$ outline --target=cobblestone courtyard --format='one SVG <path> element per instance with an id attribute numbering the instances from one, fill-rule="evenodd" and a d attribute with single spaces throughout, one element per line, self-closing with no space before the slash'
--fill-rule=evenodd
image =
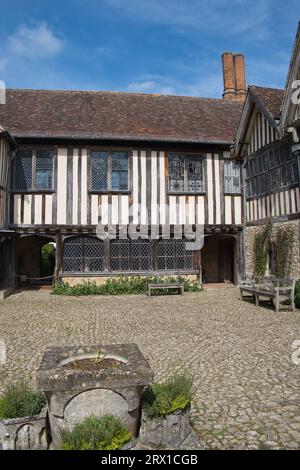
<path id="1" fill-rule="evenodd" d="M 174 371 L 186 369 L 193 376 L 195 385 L 195 399 L 193 409 L 194 424 L 204 444 L 209 448 L 300 448 L 300 367 L 293 364 L 291 358 L 293 341 L 300 338 L 300 311 L 277 314 L 269 308 L 257 308 L 250 303 L 238 300 L 238 292 L 235 288 L 209 289 L 203 293 L 178 296 L 147 297 L 143 296 L 109 297 L 57 297 L 45 292 L 25 292 L 14 295 L 0 303 L 0 338 L 5 340 L 7 348 L 7 364 L 0 367 L 0 385 L 24 377 L 34 377 L 44 348 L 50 345 L 61 345 L 120 342 L 136 342 L 149 361 L 159 380 Z"/>

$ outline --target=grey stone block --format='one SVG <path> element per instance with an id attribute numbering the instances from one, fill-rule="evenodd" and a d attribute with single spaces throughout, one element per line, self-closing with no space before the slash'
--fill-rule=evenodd
<path id="1" fill-rule="evenodd" d="M 0 300 L 3 300 L 13 293 L 13 289 L 9 288 L 5 289 L 0 289 Z"/>
<path id="2" fill-rule="evenodd" d="M 190 406 L 188 408 L 169 415 L 164 418 L 158 418 L 152 419 L 148 417 L 144 411 L 142 413 L 141 424 L 139 436 L 140 443 L 144 446 L 154 447 L 158 449 L 165 448 L 178 448 L 185 440 L 192 430 L 190 423 Z"/>
<path id="3" fill-rule="evenodd" d="M 46 349 L 37 374 L 37 388 L 45 393 L 48 405 L 49 419 L 54 448 L 61 448 L 61 430 L 73 430 L 74 426 L 85 418 L 92 415 L 100 417 L 107 413 L 121 418 L 133 435 L 137 437 L 140 414 L 140 400 L 143 389 L 153 381 L 153 372 L 136 344 L 120 344 L 118 345 L 102 345 L 71 347 L 57 347 Z M 77 368 L 73 369 L 67 367 L 68 362 L 83 359 L 96 357 L 99 351 L 104 354 L 106 358 L 113 358 L 122 362 L 122 368 L 94 368 L 89 370 Z"/>
<path id="4" fill-rule="evenodd" d="M 8 419 L 0 421 L 0 449 L 5 450 L 48 450 L 47 417 L 47 411 L 45 407 L 40 414 L 30 417 Z"/>

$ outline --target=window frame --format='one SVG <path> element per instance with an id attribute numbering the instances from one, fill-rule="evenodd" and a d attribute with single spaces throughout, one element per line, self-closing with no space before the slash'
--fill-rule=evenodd
<path id="1" fill-rule="evenodd" d="M 104 241 L 92 234 L 78 235 L 73 235 L 66 236 L 63 242 L 62 255 L 61 276 L 64 277 L 72 276 L 77 277 L 112 276 L 121 275 L 135 275 L 156 274 L 161 275 L 165 274 L 172 275 L 177 273 L 188 274 L 198 274 L 199 270 L 195 266 L 195 261 L 194 252 L 190 250 L 187 254 L 180 252 L 179 243 L 185 244 L 188 240 L 171 238 L 167 239 L 150 240 L 141 238 L 135 239 L 115 239 Z M 113 269 L 112 254 L 112 243 L 123 242 L 128 245 L 128 259 L 122 255 L 121 250 L 114 258 L 118 259 L 118 263 L 121 264 L 123 259 L 127 260 L 128 269 Z M 171 242 L 174 248 L 174 257 L 170 256 L 172 265 L 168 269 L 165 247 L 164 248 L 164 255 L 158 256 L 158 247 L 159 243 L 166 244 Z M 93 239 L 97 243 L 101 244 L 101 256 L 87 256 L 86 251 L 88 243 L 88 239 Z M 100 262 L 103 270 L 85 270 L 85 267 L 93 265 L 93 262 Z M 146 244 L 148 248 L 143 252 L 142 246 L 134 253 L 134 245 L 139 243 Z M 75 251 L 67 256 L 65 255 L 66 245 L 71 242 L 71 246 Z M 68 263 L 74 266 L 80 264 L 80 270 L 65 269 Z M 164 262 L 164 266 L 159 270 L 159 258 L 163 258 Z M 146 259 L 147 269 L 142 269 L 144 265 Z M 80 249 L 76 253 L 76 245 Z M 132 269 L 138 265 L 139 269 Z"/>
<path id="2" fill-rule="evenodd" d="M 135 239 L 130 239 L 114 239 L 110 240 L 110 272 L 115 273 L 144 273 L 151 272 L 152 270 L 151 244 L 151 240 L 141 238 Z M 119 256 L 112 256 L 112 247 L 114 243 L 116 244 L 120 243 L 120 245 L 127 244 L 128 255 L 128 259 L 127 261 L 128 265 L 128 269 L 119 269 L 117 270 L 112 268 L 112 259 L 118 259 L 120 264 L 124 258 L 125 260 L 127 256 L 122 256 L 121 250 L 119 252 Z M 134 244 L 139 244 L 139 243 L 147 245 L 148 256 L 141 256 L 140 252 L 138 256 L 133 256 Z M 148 259 L 148 269 L 133 269 L 134 262 L 138 262 L 140 266 L 143 264 L 143 259 Z"/>
<path id="3" fill-rule="evenodd" d="M 44 194 L 51 194 L 55 192 L 56 182 L 55 183 L 56 175 L 56 170 L 57 148 L 50 146 L 39 146 L 29 147 L 21 146 L 17 149 L 13 164 L 13 168 L 14 172 L 13 175 L 13 192 L 21 194 L 33 193 Z M 36 188 L 37 156 L 38 151 L 53 152 L 52 183 L 52 187 L 43 189 Z M 17 155 L 18 151 L 31 152 L 31 188 L 25 189 L 17 189 L 17 163 L 18 159 Z"/>
<path id="4" fill-rule="evenodd" d="M 246 184 L 246 194 L 247 200 L 251 200 L 259 198 L 295 187 L 299 185 L 300 180 L 299 157 L 298 158 L 298 168 L 297 165 L 297 157 L 293 156 L 292 149 L 292 144 L 290 139 L 272 142 L 247 157 L 245 162 L 246 174 L 245 182 Z M 287 170 L 288 166 L 292 166 L 293 178 L 293 182 L 288 183 L 288 177 L 286 176 L 287 183 L 279 185 L 276 181 L 274 183 L 272 180 L 277 171 L 281 173 L 279 178 L 282 184 L 282 171 L 284 168 L 286 175 L 288 174 Z M 284 147 L 284 153 L 285 159 L 282 163 L 282 153 L 280 153 L 280 148 Z M 295 177 L 294 166 L 297 168 L 296 173 L 298 172 L 298 181 L 294 181 Z M 287 150 L 291 158 L 287 159 Z"/>
<path id="5" fill-rule="evenodd" d="M 95 147 L 93 147 L 88 149 L 88 176 L 89 180 L 88 185 L 88 192 L 91 194 L 131 194 L 130 184 L 131 170 L 130 164 L 132 156 L 132 152 L 130 150 L 122 148 L 112 148 L 114 149 Z M 107 189 L 94 189 L 92 186 L 92 167 L 91 163 L 92 157 L 92 153 L 108 153 L 108 157 L 107 181 Z M 113 160 L 112 155 L 114 153 L 126 153 L 127 155 L 128 166 L 127 169 L 127 189 L 125 190 L 112 188 L 112 175 L 113 171 L 112 164 Z"/>
<path id="6" fill-rule="evenodd" d="M 155 256 L 156 260 L 156 271 L 160 273 L 167 272 L 172 272 L 170 273 L 179 272 L 190 272 L 194 271 L 194 265 L 193 250 L 185 250 L 191 253 L 184 255 L 179 255 L 178 252 L 180 243 L 184 244 L 187 243 L 187 239 L 177 239 L 175 238 L 165 239 L 161 239 L 157 240 L 156 247 L 156 252 Z M 167 253 L 166 255 L 167 244 L 171 242 L 173 250 L 174 251 L 173 256 L 168 257 Z M 179 262 L 179 259 L 183 260 L 185 265 L 188 260 L 192 261 L 191 262 L 191 267 L 186 267 L 182 268 L 178 266 Z M 172 269 L 168 269 L 168 267 L 166 267 L 168 259 L 171 259 L 173 263 Z M 159 244 L 163 246 L 164 254 L 162 255 L 158 255 Z M 164 260 L 164 269 L 159 269 L 159 259 Z"/>
<path id="7" fill-rule="evenodd" d="M 63 243 L 62 256 L 62 271 L 64 275 L 77 274 L 84 276 L 94 275 L 105 272 L 105 252 L 104 241 L 100 239 L 94 235 L 71 235 L 66 237 Z M 99 249 L 103 252 L 102 256 L 87 256 L 88 243 L 90 240 L 99 243 Z M 73 241 L 79 245 L 81 251 L 79 256 L 65 256 L 65 251 L 66 245 L 73 242 Z M 80 271 L 65 270 L 65 259 L 75 261 L 73 260 L 78 260 L 80 265 Z M 98 260 L 101 259 L 100 263 L 102 263 L 102 270 L 87 270 L 86 268 L 88 267 L 91 260 Z"/>
<path id="8" fill-rule="evenodd" d="M 228 195 L 241 196 L 242 194 L 242 165 L 240 161 L 234 160 L 230 158 L 224 158 L 224 183 L 223 181 L 224 187 L 224 195 Z M 232 175 L 228 176 L 229 175 L 225 175 L 225 167 L 228 161 L 229 162 L 232 164 L 235 164 L 239 166 L 239 191 L 228 191 L 226 187 L 226 177 L 233 179 L 236 176 Z"/>
<path id="9" fill-rule="evenodd" d="M 172 152 L 168 152 L 167 155 L 168 170 L 167 193 L 170 195 L 205 195 L 207 192 L 207 154 L 203 153 L 192 153 Z M 184 189 L 176 191 L 170 189 L 170 171 L 169 173 L 170 157 L 173 156 L 178 157 L 183 157 L 184 168 L 183 183 Z M 189 171 L 188 170 L 188 163 L 193 160 L 198 158 L 202 163 L 202 170 L 203 176 L 201 184 L 203 189 L 199 191 L 192 191 L 189 189 L 189 185 L 192 180 L 188 176 Z"/>

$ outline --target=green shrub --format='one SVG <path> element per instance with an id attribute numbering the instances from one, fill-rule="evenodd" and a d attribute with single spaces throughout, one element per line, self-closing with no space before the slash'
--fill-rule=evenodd
<path id="1" fill-rule="evenodd" d="M 37 415 L 45 404 L 45 398 L 43 394 L 39 392 L 35 392 L 31 390 L 26 382 L 18 382 L 20 383 L 7 385 L 4 390 L 4 394 L 0 399 L 0 419 L 6 419 L 23 417 Z"/>
<path id="2" fill-rule="evenodd" d="M 80 296 L 87 295 L 113 295 L 136 294 L 142 294 L 147 292 L 148 279 L 146 277 L 138 276 L 121 276 L 117 278 L 108 278 L 106 282 L 99 285 L 95 282 L 85 281 L 76 285 L 72 286 L 68 283 L 62 281 L 57 283 L 51 293 L 58 295 Z M 184 290 L 187 292 L 197 292 L 202 290 L 201 284 L 197 281 L 192 281 L 187 278 L 184 278 Z M 168 278 L 168 282 L 177 282 L 177 277 Z M 156 277 L 150 278 L 150 282 L 156 282 Z M 159 278 L 159 282 L 162 282 L 164 278 L 163 276 Z"/>
<path id="3" fill-rule="evenodd" d="M 300 308 L 300 279 L 296 282 L 295 291 L 295 304 L 296 308 Z"/>
<path id="4" fill-rule="evenodd" d="M 279 278 L 283 278 L 289 276 L 292 257 L 292 250 L 295 236 L 294 231 L 292 227 L 286 227 L 277 231 L 274 242 L 275 250 L 274 262 L 273 273 L 275 277 Z"/>
<path id="5" fill-rule="evenodd" d="M 111 415 L 106 415 L 100 418 L 93 416 L 88 417 L 80 424 L 76 425 L 73 431 L 62 431 L 62 450 L 113 450 L 120 449 L 125 444 L 131 440 L 131 434 L 122 423 L 121 420 Z"/>
<path id="6" fill-rule="evenodd" d="M 156 383 L 146 389 L 143 395 L 142 406 L 146 414 L 153 419 L 166 416 L 180 410 L 184 410 L 187 406 L 191 404 L 193 383 L 191 378 L 184 374 L 180 374 L 172 377 L 163 383 Z"/>
<path id="7" fill-rule="evenodd" d="M 265 235 L 264 233 L 258 233 L 255 235 L 254 242 L 254 254 L 253 252 L 254 258 L 254 271 L 255 275 L 259 277 L 265 275 L 266 267 L 267 269 L 268 251 L 268 246 Z"/>

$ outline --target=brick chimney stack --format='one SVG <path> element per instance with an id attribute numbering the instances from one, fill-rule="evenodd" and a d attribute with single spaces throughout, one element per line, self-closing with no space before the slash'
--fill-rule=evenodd
<path id="1" fill-rule="evenodd" d="M 244 102 L 246 95 L 246 90 L 245 69 L 244 58 L 243 54 L 238 53 L 234 54 L 231 52 L 226 52 L 222 54 L 223 76 L 224 88 L 223 97 L 225 100 L 238 101 Z"/>

